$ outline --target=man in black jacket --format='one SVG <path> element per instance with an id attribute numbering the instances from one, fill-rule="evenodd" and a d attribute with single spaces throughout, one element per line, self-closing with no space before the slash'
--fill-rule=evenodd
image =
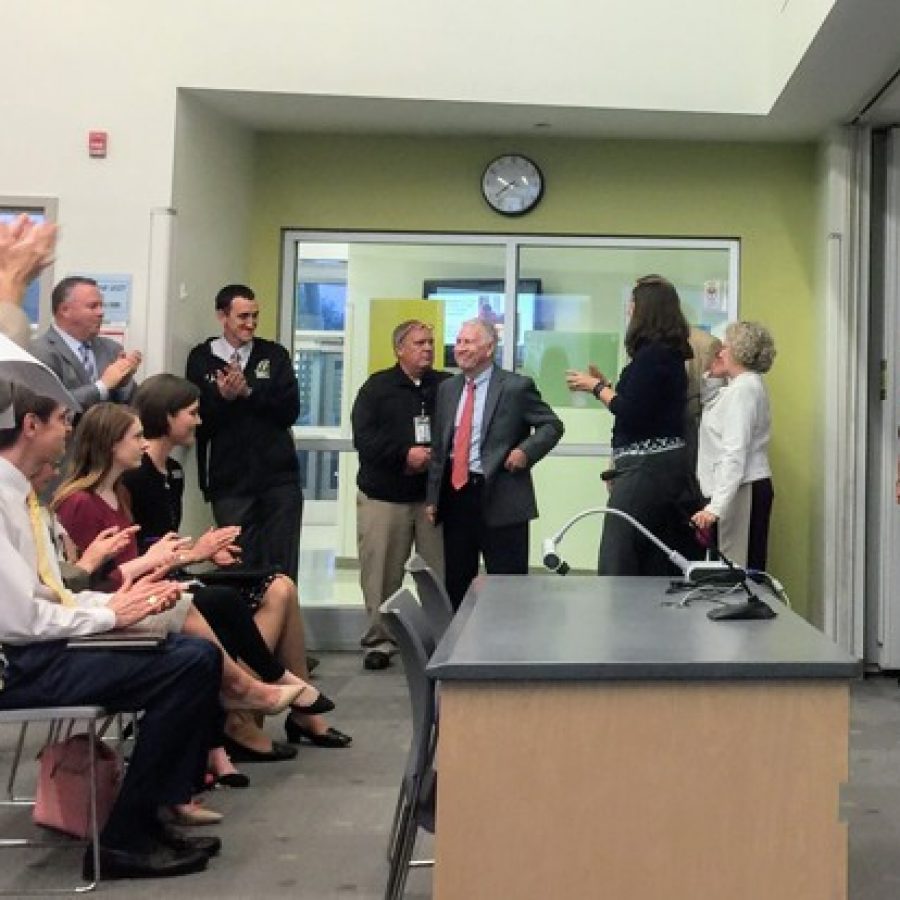
<path id="1" fill-rule="evenodd" d="M 353 443 L 359 454 L 357 528 L 361 583 L 370 623 L 361 643 L 365 651 L 364 664 L 367 669 L 387 668 L 394 647 L 380 620 L 379 605 L 402 585 L 405 564 L 413 546 L 441 579 L 443 575 L 443 555 L 441 531 L 427 520 L 424 510 L 426 479 L 431 453 L 430 423 L 438 384 L 448 376 L 433 370 L 434 340 L 431 327 L 416 319 L 400 323 L 393 331 L 392 340 L 397 362 L 393 367 L 373 373 L 360 389 L 352 409 Z"/>
<path id="2" fill-rule="evenodd" d="M 234 284 L 220 289 L 214 305 L 224 333 L 195 346 L 189 354 L 185 376 L 201 390 L 200 412 L 202 420 L 197 439 L 199 481 L 219 526 L 240 525 L 243 563 L 248 568 L 274 567 L 296 580 L 303 501 L 298 464 L 291 429 L 299 414 L 299 389 L 289 354 L 281 345 L 255 336 L 260 310 L 253 291 L 247 286 Z"/>

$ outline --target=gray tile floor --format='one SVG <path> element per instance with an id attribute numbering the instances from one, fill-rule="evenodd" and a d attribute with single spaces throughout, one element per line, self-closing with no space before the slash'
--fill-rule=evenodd
<path id="1" fill-rule="evenodd" d="M 383 851 L 409 738 L 406 684 L 396 668 L 382 673 L 363 673 L 356 654 L 324 654 L 319 683 L 338 703 L 333 722 L 354 735 L 354 746 L 341 752 L 304 747 L 295 762 L 244 766 L 253 783 L 246 791 L 218 791 L 208 796 L 210 805 L 226 813 L 225 821 L 214 829 L 225 841 L 224 853 L 203 874 L 164 881 L 109 882 L 101 886 L 101 896 L 112 898 L 292 898 L 298 900 L 374 900 L 383 896 L 386 868 Z M 842 796 L 842 815 L 850 824 L 850 899 L 855 900 L 896 900 L 900 895 L 900 688 L 894 678 L 873 677 L 854 685 L 851 712 L 851 779 Z M 40 887 L 74 872 L 76 852 L 0 850 L 0 888 Z M 412 871 L 407 888 L 407 900 L 427 900 L 431 895 L 429 870 Z M 0 730 L 0 771 L 5 774 L 13 733 Z M 23 820 L 3 810 L 0 814 L 0 831 L 4 836 Z M 430 841 L 421 841 L 417 857 L 430 855 Z"/>

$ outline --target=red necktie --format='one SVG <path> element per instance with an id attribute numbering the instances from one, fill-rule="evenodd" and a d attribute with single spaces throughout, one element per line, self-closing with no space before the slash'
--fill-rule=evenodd
<path id="1" fill-rule="evenodd" d="M 461 417 L 454 436 L 452 465 L 451 472 L 451 483 L 454 489 L 459 490 L 468 482 L 471 437 L 474 415 L 474 401 L 475 385 L 474 380 L 470 379 L 466 381 L 464 402 Z"/>

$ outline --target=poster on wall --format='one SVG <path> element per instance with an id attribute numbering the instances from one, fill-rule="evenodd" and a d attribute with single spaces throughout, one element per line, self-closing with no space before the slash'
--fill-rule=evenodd
<path id="1" fill-rule="evenodd" d="M 106 274 L 86 273 L 85 276 L 94 279 L 103 297 L 104 311 L 103 327 L 123 326 L 127 325 L 130 319 L 130 311 L 132 291 L 132 276 L 128 274 Z"/>

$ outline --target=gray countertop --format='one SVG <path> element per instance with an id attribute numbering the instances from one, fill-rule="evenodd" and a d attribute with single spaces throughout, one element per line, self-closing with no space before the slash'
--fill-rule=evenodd
<path id="1" fill-rule="evenodd" d="M 535 575 L 531 576 L 482 576 L 477 579 L 428 665 L 429 677 L 444 680 L 677 680 L 811 678 L 850 679 L 862 674 L 861 663 L 758 586 L 753 588 L 779 615 L 769 621 L 710 621 L 706 614 L 713 604 L 699 601 L 683 607 L 678 605 L 684 594 L 666 595 L 670 580 L 661 578 Z"/>

